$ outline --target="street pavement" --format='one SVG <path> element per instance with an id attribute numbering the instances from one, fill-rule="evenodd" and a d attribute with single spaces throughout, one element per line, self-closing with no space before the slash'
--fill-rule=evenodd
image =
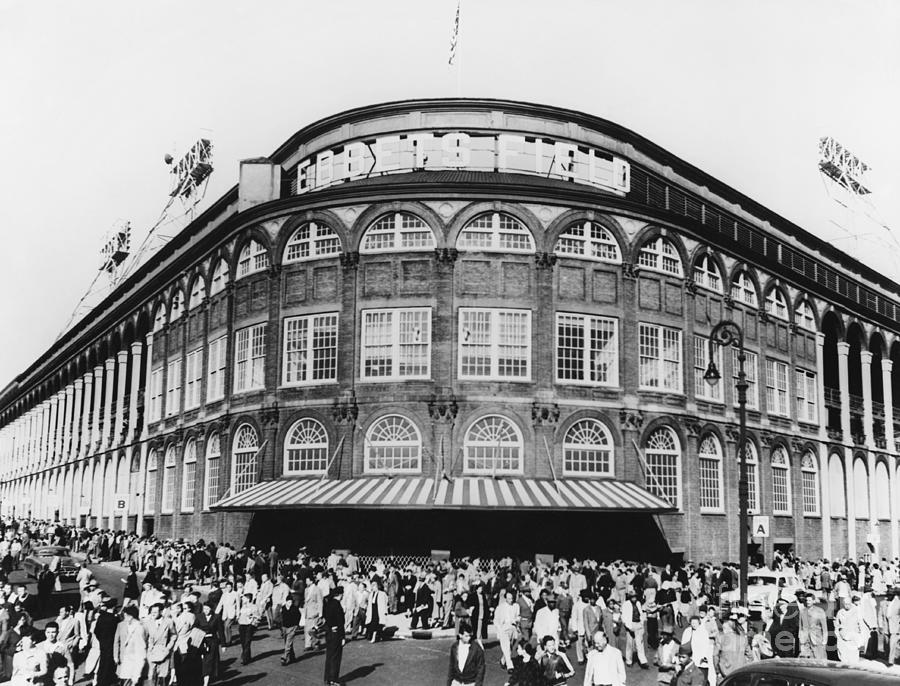
<path id="1" fill-rule="evenodd" d="M 352 641 L 345 645 L 340 682 L 362 686 L 426 686 L 446 684 L 449 652 L 453 639 L 447 638 L 424 640 L 398 638 L 373 644 L 366 641 Z M 228 647 L 222 654 L 222 674 L 217 684 L 224 686 L 246 686 L 257 683 L 261 686 L 295 684 L 303 686 L 323 683 L 324 651 L 304 653 L 302 635 L 296 636 L 294 648 L 299 659 L 284 667 L 279 660 L 284 646 L 277 630 L 269 631 L 263 628 L 256 631 L 252 647 L 253 661 L 245 666 L 240 666 L 240 646 Z M 121 601 L 125 571 L 117 565 L 101 564 L 90 567 L 101 587 Z M 485 686 L 502 686 L 506 679 L 505 670 L 499 666 L 500 652 L 496 640 L 486 640 L 484 644 L 486 651 L 486 671 Z M 656 668 L 642 670 L 636 665 L 627 669 L 628 686 L 653 686 L 656 681 Z M 55 611 L 63 602 L 78 603 L 77 585 L 66 583 L 61 591 L 54 594 L 51 604 Z M 577 674 L 568 682 L 574 685 L 583 683 L 583 668 L 575 664 Z M 13 584 L 25 579 L 24 574 L 17 570 L 11 578 Z M 42 629 L 49 617 L 36 618 L 36 625 Z M 572 647 L 566 655 L 575 663 L 575 651 Z M 34 583 L 29 581 L 29 592 L 36 593 Z"/>

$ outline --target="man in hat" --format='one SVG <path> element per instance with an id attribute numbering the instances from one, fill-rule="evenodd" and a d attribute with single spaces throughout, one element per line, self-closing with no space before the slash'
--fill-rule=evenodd
<path id="1" fill-rule="evenodd" d="M 691 644 L 688 642 L 683 644 L 679 647 L 678 654 L 679 670 L 674 681 L 675 686 L 706 686 L 707 680 L 706 676 L 693 659 L 693 652 L 691 648 Z"/>
<path id="2" fill-rule="evenodd" d="M 799 616 L 799 631 L 800 657 L 826 659 L 826 643 L 828 634 L 826 613 L 816 602 L 815 595 L 800 590 L 797 594 L 798 601 L 803 603 Z"/>
<path id="3" fill-rule="evenodd" d="M 799 608 L 795 600 L 790 600 L 782 594 L 778 599 L 775 614 L 775 623 L 773 629 L 773 646 L 776 657 L 793 658 L 799 655 Z"/>
<path id="4" fill-rule="evenodd" d="M 534 614 L 534 602 L 532 598 L 532 590 L 530 584 L 522 584 L 517 601 L 519 606 L 519 618 L 518 625 L 521 636 L 525 640 L 530 641 L 532 637 L 532 633 Z"/>
<path id="5" fill-rule="evenodd" d="M 345 641 L 345 616 L 342 604 L 342 597 L 345 588 L 341 585 L 337 585 L 332 591 L 329 598 L 325 604 L 323 612 L 325 637 L 325 657 L 324 680 L 328 686 L 337 686 L 340 673 L 343 648 Z"/>

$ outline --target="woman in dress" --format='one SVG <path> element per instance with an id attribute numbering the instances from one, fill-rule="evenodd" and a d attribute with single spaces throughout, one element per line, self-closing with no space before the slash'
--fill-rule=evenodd
<path id="1" fill-rule="evenodd" d="M 19 644 L 19 650 L 13 658 L 12 677 L 9 683 L 13 686 L 29 686 L 43 684 L 47 673 L 47 655 L 45 651 L 35 647 L 32 630 L 28 627 L 23 627 Z"/>
<path id="2" fill-rule="evenodd" d="M 202 613 L 198 618 L 196 626 L 204 631 L 204 638 L 200 649 L 201 661 L 201 671 L 203 682 L 203 686 L 207 686 L 218 678 L 219 670 L 219 641 L 218 637 L 221 630 L 221 620 L 214 612 L 214 607 L 208 602 L 202 605 Z"/>

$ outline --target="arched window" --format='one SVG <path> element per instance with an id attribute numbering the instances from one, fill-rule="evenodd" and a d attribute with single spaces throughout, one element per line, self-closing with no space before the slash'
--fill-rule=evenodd
<path id="1" fill-rule="evenodd" d="M 457 249 L 461 251 L 476 251 L 510 253 L 535 253 L 534 241 L 530 232 L 518 219 L 506 213 L 494 212 L 481 214 L 470 220 L 460 233 L 457 240 Z"/>
<path id="2" fill-rule="evenodd" d="M 579 221 L 568 226 L 558 237 L 554 250 L 556 255 L 566 257 L 579 257 L 585 259 L 618 264 L 622 261 L 620 248 L 612 232 L 602 225 L 591 221 Z"/>
<path id="3" fill-rule="evenodd" d="M 232 463 L 231 494 L 235 495 L 244 491 L 255 485 L 257 480 L 259 442 L 258 435 L 255 429 L 248 424 L 243 424 L 238 429 L 233 440 Z"/>
<path id="4" fill-rule="evenodd" d="M 201 305 L 205 297 L 205 283 L 202 275 L 197 274 L 192 287 L 188 305 L 188 310 L 193 310 Z"/>
<path id="5" fill-rule="evenodd" d="M 803 499 L 803 513 L 807 516 L 817 516 L 820 514 L 819 505 L 819 494 L 820 484 L 818 466 L 816 457 L 811 451 L 807 451 L 803 456 L 801 462 L 801 475 Z"/>
<path id="6" fill-rule="evenodd" d="M 724 509 L 723 498 L 723 455 L 720 440 L 713 434 L 706 434 L 699 446 L 700 500 L 701 510 L 720 512 Z"/>
<path id="7" fill-rule="evenodd" d="M 286 245 L 283 262 L 288 263 L 307 261 L 340 254 L 341 250 L 340 236 L 330 227 L 320 222 L 306 222 L 298 227 L 294 232 Z"/>
<path id="8" fill-rule="evenodd" d="M 698 286 L 717 293 L 722 293 L 723 291 L 721 274 L 718 265 L 709 253 L 703 253 L 695 263 L 693 275 L 694 282 Z"/>
<path id="9" fill-rule="evenodd" d="M 426 223 L 414 215 L 402 212 L 397 212 L 383 216 L 370 225 L 366 231 L 360 247 L 360 254 L 368 254 L 395 251 L 426 251 L 434 249 L 436 243 L 434 235 Z"/>
<path id="10" fill-rule="evenodd" d="M 795 313 L 797 325 L 808 331 L 815 332 L 816 330 L 816 324 L 814 311 L 809 301 L 804 299 L 804 300 L 800 302 Z"/>
<path id="11" fill-rule="evenodd" d="M 787 321 L 789 319 L 787 303 L 783 293 L 779 288 L 772 288 L 766 296 L 766 300 L 765 309 L 768 314 L 779 319 Z"/>
<path id="12" fill-rule="evenodd" d="M 207 439 L 206 450 L 205 473 L 204 502 L 204 509 L 209 509 L 211 505 L 218 501 L 218 497 L 220 485 L 221 451 L 219 434 L 213 433 Z"/>
<path id="13" fill-rule="evenodd" d="M 287 433 L 284 450 L 284 470 L 286 474 L 301 473 L 324 473 L 327 467 L 329 446 L 327 433 L 321 423 L 311 418 L 303 418 L 296 422 Z"/>
<path id="14" fill-rule="evenodd" d="M 753 282 L 749 275 L 746 271 L 741 271 L 736 274 L 733 280 L 731 290 L 731 296 L 734 301 L 753 307 L 758 307 L 758 299 L 756 290 Z"/>
<path id="15" fill-rule="evenodd" d="M 574 423 L 568 430 L 564 438 L 564 473 L 575 475 L 584 474 L 613 476 L 613 443 L 611 435 L 607 427 L 597 419 L 584 419 Z"/>
<path id="16" fill-rule="evenodd" d="M 638 258 L 638 265 L 648 269 L 682 277 L 683 273 L 682 263 L 677 250 L 672 242 L 664 237 L 660 236 L 645 243 L 640 250 Z"/>
<path id="17" fill-rule="evenodd" d="M 146 514 L 152 514 L 155 512 L 157 496 L 157 484 L 158 462 L 157 452 L 153 450 L 148 454 L 147 465 L 147 470 L 144 499 L 144 510 Z"/>
<path id="18" fill-rule="evenodd" d="M 181 508 L 183 512 L 193 512 L 195 501 L 195 489 L 197 456 L 196 441 L 193 439 L 189 439 L 185 446 L 183 466 L 182 491 Z"/>
<path id="19" fill-rule="evenodd" d="M 755 514 L 759 514 L 760 502 L 760 496 L 759 471 L 758 469 L 759 463 L 757 451 L 755 444 L 751 441 L 747 441 L 746 445 L 747 455 L 747 472 L 748 494 L 748 511 Z M 740 455 L 737 459 L 740 460 Z"/>
<path id="20" fill-rule="evenodd" d="M 402 415 L 389 415 L 380 418 L 369 427 L 365 441 L 365 468 L 367 472 L 385 472 L 416 473 L 421 471 L 421 462 L 422 440 L 418 429 L 412 421 Z"/>
<path id="21" fill-rule="evenodd" d="M 269 265 L 268 251 L 262 244 L 254 240 L 250 240 L 241 250 L 238 261 L 236 278 L 239 279 L 246 276 L 266 269 Z"/>
<path id="22" fill-rule="evenodd" d="M 855 514 L 856 519 L 868 519 L 870 511 L 868 472 L 864 459 L 858 458 L 853 461 L 854 500 Z"/>
<path id="23" fill-rule="evenodd" d="M 175 471 L 177 463 L 176 453 L 174 445 L 170 445 L 165 452 L 165 457 L 163 475 L 163 497 L 161 509 L 161 513 L 172 513 L 175 506 Z"/>
<path id="24" fill-rule="evenodd" d="M 833 517 L 846 517 L 847 511 L 846 507 L 845 472 L 841 459 L 838 455 L 832 454 L 829 459 L 829 499 L 830 515 Z"/>
<path id="25" fill-rule="evenodd" d="M 888 470 L 884 462 L 879 461 L 876 466 L 875 472 L 876 508 L 876 515 L 879 520 L 890 520 L 890 483 L 888 474 Z"/>
<path id="26" fill-rule="evenodd" d="M 228 266 L 225 260 L 220 259 L 217 264 L 214 270 L 210 290 L 210 296 L 212 296 L 222 292 L 229 281 L 229 275 Z"/>
<path id="27" fill-rule="evenodd" d="M 505 417 L 497 415 L 488 415 L 473 422 L 465 433 L 464 443 L 465 463 L 465 471 L 469 473 L 521 473 L 523 464 L 523 437 L 517 425 Z"/>
<path id="28" fill-rule="evenodd" d="M 164 327 L 166 323 L 166 318 L 165 307 L 161 304 L 159 304 L 156 309 L 155 316 L 154 314 L 153 332 L 157 332 L 161 331 Z"/>
<path id="29" fill-rule="evenodd" d="M 180 288 L 176 288 L 172 297 L 169 320 L 171 322 L 177 321 L 180 317 L 182 313 L 183 303 L 183 295 Z"/>
<path id="30" fill-rule="evenodd" d="M 681 508 L 681 453 L 679 441 L 673 430 L 666 427 L 662 427 L 655 430 L 648 438 L 645 445 L 645 457 L 647 464 L 647 487 L 650 492 L 666 500 L 674 507 Z"/>
<path id="31" fill-rule="evenodd" d="M 771 454 L 771 462 L 773 486 L 773 514 L 791 515 L 791 498 L 790 465 L 788 453 L 783 446 L 777 446 Z"/>

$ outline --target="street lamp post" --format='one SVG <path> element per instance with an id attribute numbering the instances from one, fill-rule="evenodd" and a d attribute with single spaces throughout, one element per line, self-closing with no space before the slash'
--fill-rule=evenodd
<path id="1" fill-rule="evenodd" d="M 721 375 L 715 364 L 715 355 L 716 345 L 724 347 L 735 345 L 738 350 L 738 371 L 736 384 L 739 415 L 739 480 L 738 485 L 739 507 L 740 602 L 742 606 L 747 607 L 747 598 L 749 563 L 748 548 L 748 528 L 749 522 L 748 483 L 746 445 L 746 407 L 748 383 L 746 379 L 744 342 L 742 329 L 733 321 L 725 320 L 718 323 L 712 330 L 709 341 L 709 363 L 703 378 L 713 386 L 721 379 Z"/>

